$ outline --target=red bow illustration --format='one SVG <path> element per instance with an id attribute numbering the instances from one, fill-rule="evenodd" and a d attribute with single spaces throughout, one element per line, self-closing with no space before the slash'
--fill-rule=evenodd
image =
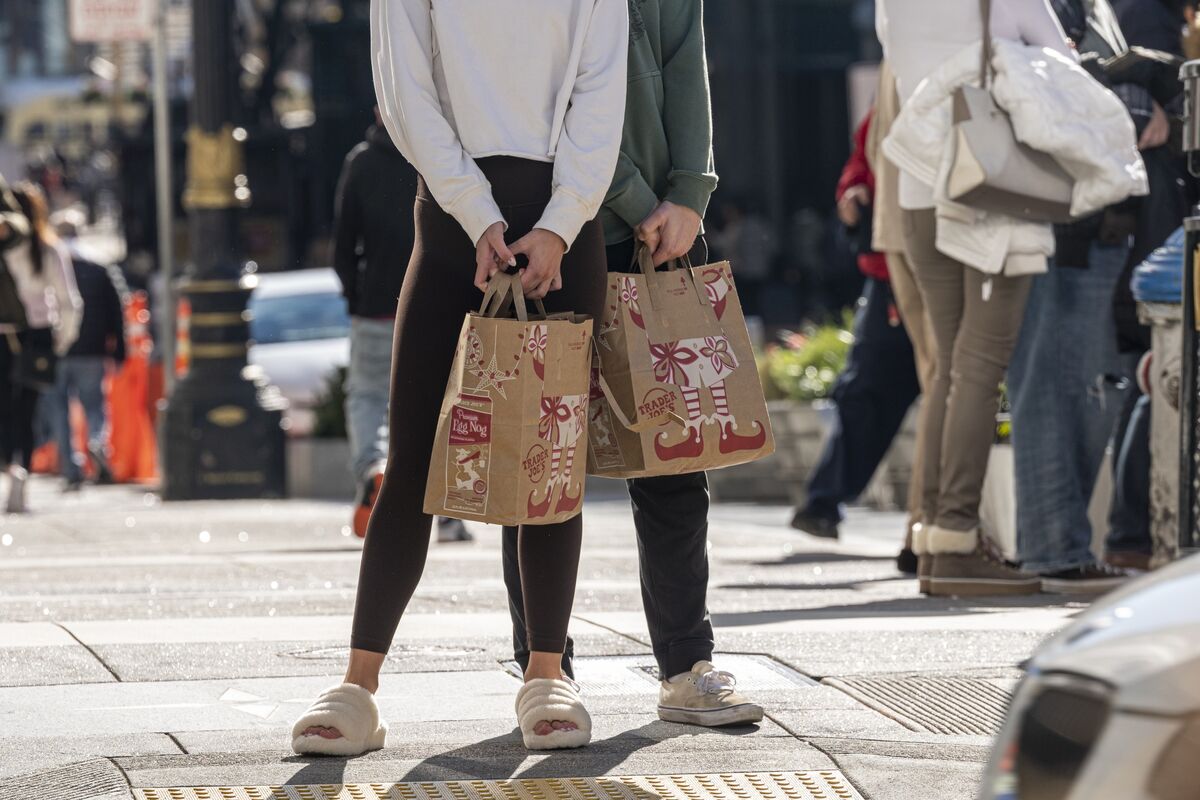
<path id="1" fill-rule="evenodd" d="M 650 345 L 650 349 L 655 377 L 660 382 L 678 386 L 690 386 L 690 381 L 685 367 L 697 361 L 699 357 L 694 351 L 682 346 L 678 341 Z"/>

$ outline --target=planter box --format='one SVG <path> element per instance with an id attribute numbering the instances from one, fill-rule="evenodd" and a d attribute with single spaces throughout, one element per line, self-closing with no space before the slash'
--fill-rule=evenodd
<path id="1" fill-rule="evenodd" d="M 807 483 L 817 465 L 836 414 L 836 409 L 830 400 L 807 403 L 784 400 L 767 403 L 776 442 L 776 452 L 768 458 L 752 463 L 710 472 L 709 480 L 714 500 L 727 502 L 789 503 L 795 505 L 803 503 Z M 870 485 L 859 501 L 880 509 L 904 508 L 906 501 L 915 440 L 916 410 L 914 406 Z"/>
<path id="2" fill-rule="evenodd" d="M 288 495 L 293 498 L 303 498 L 352 501 L 357 487 L 349 469 L 350 449 L 347 439 L 288 438 L 287 444 Z"/>

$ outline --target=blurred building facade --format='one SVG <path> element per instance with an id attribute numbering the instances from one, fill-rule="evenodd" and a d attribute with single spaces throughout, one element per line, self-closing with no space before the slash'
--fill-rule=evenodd
<path id="1" fill-rule="evenodd" d="M 731 205 L 765 223 L 772 236 L 770 316 L 798 319 L 806 310 L 799 298 L 831 294 L 823 286 L 840 268 L 829 263 L 831 195 L 840 166 L 848 152 L 851 124 L 846 74 L 853 64 L 877 58 L 872 0 L 705 0 L 714 109 L 716 158 L 722 182 L 710 214 L 710 229 L 722 227 L 722 206 Z M 234 25 L 238 119 L 248 132 L 247 165 L 256 201 L 242 223 L 250 255 L 264 270 L 324 265 L 337 176 L 343 159 L 372 121 L 373 89 L 370 75 L 369 0 L 237 0 Z M 11 1 L 0 3 L 0 107 L 6 108 L 6 142 L 24 148 L 33 139 L 57 147 L 61 138 L 89 141 L 117 132 L 122 183 L 121 202 L 131 252 L 154 253 L 153 199 L 144 190 L 153 176 L 148 87 L 149 54 L 147 45 L 81 46 L 68 41 L 67 0 Z M 170 80 L 176 169 L 182 169 L 186 100 L 190 93 L 190 0 L 168 0 Z M 64 100 L 33 109 L 29 96 L 12 96 L 21 80 L 58 81 L 70 98 L 93 101 L 73 135 L 60 122 L 80 115 Z M 108 103 L 115 87 L 125 106 Z M 185 226 L 178 244 L 186 255 Z M 837 305 L 833 296 L 817 302 Z"/>

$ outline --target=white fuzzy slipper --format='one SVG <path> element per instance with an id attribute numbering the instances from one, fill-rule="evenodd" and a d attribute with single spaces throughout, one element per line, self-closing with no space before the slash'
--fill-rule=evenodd
<path id="1" fill-rule="evenodd" d="M 591 738 L 591 718 L 581 700 L 578 687 L 573 681 L 549 679 L 535 679 L 526 683 L 517 694 L 516 709 L 525 747 L 532 750 L 568 749 L 582 747 L 588 744 Z M 544 735 L 535 734 L 534 727 L 540 721 L 559 721 L 575 723 L 577 729 L 568 731 L 556 730 Z"/>
<path id="2" fill-rule="evenodd" d="M 292 728 L 292 749 L 298 754 L 311 754 L 341 756 L 354 756 L 383 748 L 388 726 L 380 717 L 378 706 L 373 694 L 354 684 L 344 683 L 324 690 Z M 342 738 L 328 739 L 318 735 L 305 735 L 304 731 L 313 726 L 337 728 Z"/>

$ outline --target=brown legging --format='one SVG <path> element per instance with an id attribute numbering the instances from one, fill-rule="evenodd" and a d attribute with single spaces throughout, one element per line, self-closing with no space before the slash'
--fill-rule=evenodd
<path id="1" fill-rule="evenodd" d="M 385 653 L 423 572 L 431 534 L 431 517 L 423 512 L 424 493 L 437 421 L 464 314 L 477 309 L 483 297 L 474 286 L 475 247 L 456 220 L 441 209 L 421 181 L 415 206 L 416 240 L 397 306 L 389 415 L 390 437 L 388 467 L 368 528 L 361 565 L 351 642 L 352 648 Z M 519 565 L 527 605 L 528 649 L 539 652 L 563 652 L 573 602 L 582 537 L 582 516 L 564 523 L 520 528 Z M 511 242 L 529 232 L 538 221 L 551 195 L 553 164 L 508 157 L 493 157 L 478 160 L 508 225 L 506 240 Z M 563 288 L 549 294 L 544 302 L 549 312 L 572 311 L 600 318 L 606 291 L 606 268 L 603 236 L 599 222 L 586 223 L 564 258 L 562 268 Z"/>

